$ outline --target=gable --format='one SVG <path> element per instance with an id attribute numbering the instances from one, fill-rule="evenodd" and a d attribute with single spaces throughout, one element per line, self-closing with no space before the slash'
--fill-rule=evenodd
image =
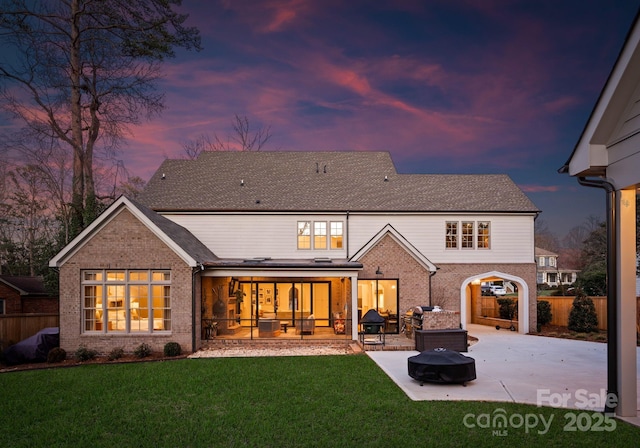
<path id="1" fill-rule="evenodd" d="M 437 268 L 432 262 L 417 249 L 391 225 L 387 224 L 349 259 L 352 261 L 359 261 L 374 248 L 379 245 L 382 240 L 387 237 L 391 238 L 410 255 L 425 269 L 431 272 L 435 272 Z"/>
<path id="2" fill-rule="evenodd" d="M 142 226 L 152 235 L 163 243 L 189 266 L 194 267 L 215 259 L 215 255 L 184 228 L 122 196 L 117 200 L 89 226 L 48 262 L 50 267 L 60 267 L 71 257 L 87 245 L 102 231 L 108 227 L 110 232 L 115 233 L 109 247 L 103 249 L 113 252 L 132 244 L 132 240 L 141 239 L 140 232 L 132 235 L 131 230 L 136 227 Z M 125 214 L 120 219 L 129 216 L 138 223 L 138 226 L 113 226 L 109 225 L 123 213 Z"/>

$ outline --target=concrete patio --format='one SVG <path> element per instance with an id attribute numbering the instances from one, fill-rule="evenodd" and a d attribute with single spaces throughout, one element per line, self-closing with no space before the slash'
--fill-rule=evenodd
<path id="1" fill-rule="evenodd" d="M 480 339 L 463 354 L 475 358 L 477 379 L 468 383 L 464 386 L 427 383 L 422 385 L 408 375 L 407 359 L 419 353 L 415 351 L 370 351 L 366 352 L 412 400 L 456 400 L 510 402 L 568 408 L 602 411 L 606 397 L 607 377 L 606 344 L 520 334 L 503 329 L 497 330 L 493 327 L 472 324 L 468 326 L 469 335 Z M 623 419 L 640 427 L 640 417 Z"/>

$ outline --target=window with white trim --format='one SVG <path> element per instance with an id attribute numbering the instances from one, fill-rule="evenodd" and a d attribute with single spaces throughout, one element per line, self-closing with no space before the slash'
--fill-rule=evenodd
<path id="1" fill-rule="evenodd" d="M 474 249 L 474 222 L 464 222 L 463 220 L 461 229 L 462 233 L 461 238 L 461 248 L 466 249 Z"/>
<path id="2" fill-rule="evenodd" d="M 314 249 L 327 249 L 327 223 L 323 221 L 315 221 L 314 224 Z"/>
<path id="3" fill-rule="evenodd" d="M 343 249 L 343 222 L 339 221 L 330 221 L 330 232 L 331 242 L 330 249 Z"/>
<path id="4" fill-rule="evenodd" d="M 490 249 L 490 222 L 486 221 L 479 221 L 477 224 L 477 249 Z"/>
<path id="5" fill-rule="evenodd" d="M 460 222 L 456 221 L 447 221 L 445 224 L 445 249 L 490 249 L 490 242 L 491 238 L 490 231 L 490 221 L 464 221 Z"/>
<path id="6" fill-rule="evenodd" d="M 299 221 L 297 224 L 297 245 L 298 249 L 305 249 L 303 250 L 311 249 L 311 221 Z"/>
<path id="7" fill-rule="evenodd" d="M 539 257 L 539 261 L 538 265 L 541 267 L 544 267 L 545 265 L 545 257 L 541 257 L 543 256 Z"/>
<path id="8" fill-rule="evenodd" d="M 458 248 L 458 222 L 446 222 L 446 248 L 450 249 L 454 249 Z"/>
<path id="9" fill-rule="evenodd" d="M 556 265 L 556 258 L 554 257 L 549 257 L 549 264 L 551 267 L 555 267 Z"/>
<path id="10" fill-rule="evenodd" d="M 308 250 L 312 249 L 317 250 L 339 250 L 343 248 L 344 228 L 344 223 L 341 221 L 297 221 L 297 248 L 301 250 Z"/>
<path id="11" fill-rule="evenodd" d="M 116 334 L 165 332 L 171 330 L 171 274 L 169 270 L 87 270 L 82 272 L 82 326 L 83 332 L 104 332 Z"/>

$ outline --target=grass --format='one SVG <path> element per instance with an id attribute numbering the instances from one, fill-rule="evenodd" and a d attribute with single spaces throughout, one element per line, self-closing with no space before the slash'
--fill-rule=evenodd
<path id="1" fill-rule="evenodd" d="M 580 418 L 578 431 L 563 431 L 571 419 L 566 410 L 507 403 L 472 402 L 413 402 L 365 355 L 341 356 L 205 359 L 87 366 L 25 371 L 1 374 L 0 429 L 4 447 L 53 446 L 224 447 L 340 447 L 363 446 L 371 447 L 462 446 L 486 447 L 499 445 L 560 447 L 615 446 L 621 447 L 636 446 L 640 429 L 619 421 L 612 432 L 585 430 L 585 423 L 594 418 L 592 412 Z M 547 434 L 536 433 L 544 428 L 542 424 L 527 432 L 516 417 L 536 414 L 553 421 Z M 495 426 L 485 428 L 484 421 L 504 412 L 513 424 L 494 434 Z"/>

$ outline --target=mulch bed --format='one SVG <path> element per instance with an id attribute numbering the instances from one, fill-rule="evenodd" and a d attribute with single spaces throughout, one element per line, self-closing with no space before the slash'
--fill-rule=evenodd
<path id="1" fill-rule="evenodd" d="M 531 333 L 539 336 L 554 337 L 568 339 L 605 343 L 607 342 L 607 335 L 606 331 L 600 330 L 596 332 L 588 333 L 581 333 L 569 330 L 567 327 L 552 325 L 543 325 L 540 333 Z"/>
<path id="2" fill-rule="evenodd" d="M 105 356 L 99 356 L 93 359 L 85 361 L 79 361 L 74 358 L 72 353 L 67 359 L 59 363 L 49 363 L 45 362 L 39 363 L 31 363 L 8 366 L 0 363 L 0 373 L 29 370 L 69 367 L 73 367 L 85 365 L 104 364 L 117 364 L 139 362 L 148 362 L 167 361 L 186 358 L 189 355 L 183 355 L 172 357 L 167 357 L 162 353 L 153 353 L 145 358 L 139 358 L 131 354 L 126 354 L 120 358 L 115 360 L 110 360 Z"/>

